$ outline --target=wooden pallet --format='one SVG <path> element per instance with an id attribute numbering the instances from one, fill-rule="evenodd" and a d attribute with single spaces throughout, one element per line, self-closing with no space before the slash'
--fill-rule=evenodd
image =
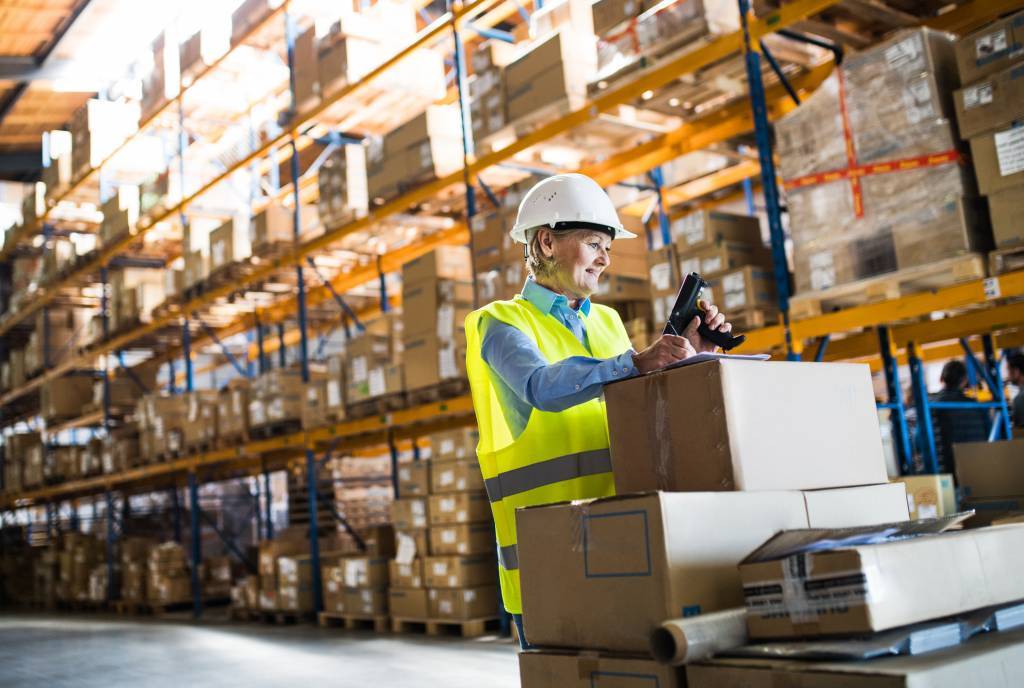
<path id="1" fill-rule="evenodd" d="M 292 434 L 298 432 L 302 429 L 301 420 L 297 419 L 290 419 L 267 424 L 257 427 L 250 428 L 250 437 L 253 439 L 267 439 Z"/>
<path id="2" fill-rule="evenodd" d="M 1000 249 L 993 251 L 989 254 L 989 267 L 991 275 L 997 275 L 1024 269 L 1024 246 L 1019 246 L 1010 248 Z"/>
<path id="3" fill-rule="evenodd" d="M 498 630 L 499 622 L 497 617 L 484 618 L 467 620 L 425 619 L 392 618 L 392 633 L 416 633 L 434 636 L 455 636 L 467 638 L 478 637 Z"/>
<path id="4" fill-rule="evenodd" d="M 346 412 L 350 418 L 363 418 L 378 415 L 385 415 L 390 412 L 404 409 L 409 405 L 407 396 L 405 392 L 399 392 L 358 402 L 348 405 Z"/>
<path id="5" fill-rule="evenodd" d="M 289 610 L 250 610 L 257 620 L 266 624 L 285 625 L 293 625 L 313 619 L 312 613 L 308 612 L 301 612 Z"/>
<path id="6" fill-rule="evenodd" d="M 422 405 L 460 396 L 469 393 L 469 383 L 467 378 L 453 378 L 432 386 L 408 391 L 409 404 L 413 406 Z"/>
<path id="7" fill-rule="evenodd" d="M 318 616 L 319 626 L 324 627 L 340 627 L 350 630 L 371 630 L 377 633 L 384 633 L 390 631 L 390 618 L 386 615 L 373 615 L 345 614 L 330 612 L 321 612 Z"/>
<path id="8" fill-rule="evenodd" d="M 984 256 L 975 254 L 966 254 L 926 265 L 902 269 L 897 271 L 836 286 L 828 289 L 798 294 L 790 298 L 790 318 L 803 319 L 846 308 L 877 302 L 896 299 L 912 294 L 933 290 L 961 282 L 983 279 L 986 275 L 986 260 Z"/>

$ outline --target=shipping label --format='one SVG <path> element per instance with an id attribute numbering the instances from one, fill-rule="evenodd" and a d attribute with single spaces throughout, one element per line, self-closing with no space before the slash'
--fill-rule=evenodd
<path id="1" fill-rule="evenodd" d="M 1006 177 L 1024 171 L 1024 125 L 1001 132 L 997 132 L 994 136 L 1000 175 Z"/>

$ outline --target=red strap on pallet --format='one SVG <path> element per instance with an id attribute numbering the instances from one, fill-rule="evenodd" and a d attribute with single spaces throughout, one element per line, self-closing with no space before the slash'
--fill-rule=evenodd
<path id="1" fill-rule="evenodd" d="M 963 156 L 955 149 L 920 156 L 864 165 L 858 164 L 847 107 L 845 79 L 841 68 L 837 72 L 838 79 L 840 111 L 843 128 L 844 143 L 848 167 L 821 173 L 812 174 L 785 181 L 783 185 L 786 190 L 801 188 L 845 179 L 850 181 L 855 217 L 860 218 L 864 216 L 863 195 L 860 181 L 861 177 L 953 163 L 962 162 Z"/>

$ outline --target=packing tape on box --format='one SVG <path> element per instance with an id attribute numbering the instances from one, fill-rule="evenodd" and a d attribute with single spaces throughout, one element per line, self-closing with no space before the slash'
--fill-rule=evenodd
<path id="1" fill-rule="evenodd" d="M 570 536 L 571 540 L 570 544 L 572 552 L 584 552 L 587 544 L 587 539 L 585 530 L 589 519 L 591 500 L 574 501 L 571 506 L 571 531 Z"/>
<path id="2" fill-rule="evenodd" d="M 654 422 L 648 424 L 648 431 L 654 435 L 648 438 L 648 446 L 657 447 L 655 458 L 654 473 L 658 489 L 667 490 L 675 483 L 674 478 L 674 465 L 672 454 L 673 447 L 667 390 L 669 375 L 661 374 L 651 378 L 654 394 Z"/>

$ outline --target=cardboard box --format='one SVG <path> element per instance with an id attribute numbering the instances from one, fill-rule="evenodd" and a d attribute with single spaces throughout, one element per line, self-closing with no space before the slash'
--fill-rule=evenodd
<path id="1" fill-rule="evenodd" d="M 433 251 L 403 264 L 402 268 L 403 290 L 404 295 L 406 285 L 411 285 L 426 281 L 449 280 L 467 282 L 472 280 L 471 256 L 468 246 L 441 246 Z"/>
<path id="2" fill-rule="evenodd" d="M 846 488 L 818 493 L 780 492 L 653 493 L 525 508 L 517 511 L 518 549 L 522 587 L 524 622 L 530 642 L 539 646 L 573 647 L 647 653 L 650 631 L 665 620 L 741 606 L 742 593 L 736 564 L 763 540 L 782 529 L 815 526 L 820 522 L 859 525 L 878 523 L 876 517 L 906 512 L 902 492 L 881 485 L 848 494 Z"/>
<path id="3" fill-rule="evenodd" d="M 1011 126 L 1016 121 L 1024 117 L 1024 62 L 1010 67 L 955 92 L 954 97 L 960 138 L 966 140 L 986 132 Z"/>
<path id="4" fill-rule="evenodd" d="M 1024 127 L 1017 126 L 995 131 L 980 135 L 970 140 L 970 148 L 979 190 L 981 194 L 988 196 L 1005 190 L 1024 185 Z"/>
<path id="5" fill-rule="evenodd" d="M 386 587 L 389 582 L 389 575 L 388 560 L 384 558 L 364 557 L 346 557 L 338 563 L 342 571 L 343 583 L 346 588 L 368 588 L 377 589 Z"/>
<path id="6" fill-rule="evenodd" d="M 373 616 L 384 615 L 388 613 L 388 591 L 383 589 L 349 589 L 345 590 L 343 594 L 345 613 L 358 615 Z"/>
<path id="7" fill-rule="evenodd" d="M 600 281 L 595 296 L 602 302 L 606 303 L 630 301 L 642 301 L 649 299 L 650 286 L 646 277 L 635 277 L 612 274 L 605 274 Z"/>
<path id="8" fill-rule="evenodd" d="M 401 364 L 375 366 L 368 370 L 365 382 L 347 382 L 345 398 L 347 404 L 351 404 L 382 396 L 395 394 L 404 390 L 405 386 L 403 368 Z"/>
<path id="9" fill-rule="evenodd" d="M 396 553 L 400 553 L 404 551 L 409 552 L 407 560 L 411 560 L 414 557 L 421 557 L 430 554 L 428 529 L 424 528 L 423 529 L 395 530 L 395 549 Z"/>
<path id="10" fill-rule="evenodd" d="M 399 493 L 402 497 L 419 496 L 424 496 L 430 493 L 430 463 L 421 460 L 399 465 L 398 470 Z"/>
<path id="11" fill-rule="evenodd" d="M 687 684 L 684 674 L 685 668 L 662 665 L 649 658 L 635 658 L 606 656 L 591 652 L 579 653 L 568 653 L 533 650 L 519 653 L 519 667 L 522 688 L 610 688 L 617 685 L 626 688 L 646 686 L 653 688 L 685 688 Z"/>
<path id="12" fill-rule="evenodd" d="M 952 475 L 946 474 L 929 475 L 905 476 L 893 480 L 905 485 L 907 502 L 911 519 L 921 519 L 938 518 L 956 513 L 956 495 Z"/>
<path id="13" fill-rule="evenodd" d="M 403 341 L 407 342 L 423 335 L 430 335 L 437 338 L 452 339 L 463 335 L 463 325 L 465 318 L 472 309 L 473 287 L 472 282 L 458 282 L 450 280 L 428 280 L 411 283 L 404 283 L 402 296 L 403 310 Z"/>
<path id="14" fill-rule="evenodd" d="M 963 443 L 953 445 L 957 482 L 965 498 L 988 498 L 1024 495 L 1024 438 L 1006 441 Z"/>
<path id="15" fill-rule="evenodd" d="M 962 37 L 956 44 L 956 56 L 961 83 L 969 84 L 988 75 L 998 72 L 1024 56 L 1024 11 L 992 22 Z"/>
<path id="16" fill-rule="evenodd" d="M 711 301 L 726 313 L 740 311 L 749 308 L 776 308 L 778 304 L 774 274 L 768 269 L 748 266 L 719 275 L 709 280 Z"/>
<path id="17" fill-rule="evenodd" d="M 645 8 L 643 3 L 638 0 L 598 0 L 592 4 L 592 17 L 594 32 L 599 36 L 607 32 L 623 22 L 633 18 L 640 14 Z"/>
<path id="18" fill-rule="evenodd" d="M 728 242 L 723 242 L 716 245 L 693 251 L 683 252 L 677 248 L 679 256 L 679 274 L 684 276 L 695 271 L 707 280 L 724 272 L 750 266 L 758 267 L 767 271 L 771 269 L 771 253 L 764 247 Z"/>
<path id="19" fill-rule="evenodd" d="M 299 35 L 295 40 L 293 51 L 293 64 L 295 79 L 295 105 L 297 112 L 304 112 L 316 105 L 320 98 L 320 88 L 318 72 L 318 47 L 315 27 L 310 27 Z"/>
<path id="20" fill-rule="evenodd" d="M 391 502 L 391 522 L 396 530 L 403 531 L 422 529 L 428 526 L 427 498 L 402 498 Z"/>
<path id="21" fill-rule="evenodd" d="M 318 176 L 319 195 L 317 208 L 321 220 L 325 228 L 330 229 L 346 224 L 364 216 L 368 209 L 368 197 L 365 147 L 357 144 L 342 145 L 329 156 L 320 169 Z"/>
<path id="22" fill-rule="evenodd" d="M 215 230 L 211 232 L 209 237 L 210 247 L 210 267 L 211 271 L 249 257 L 251 253 L 248 224 L 237 223 L 233 220 L 229 220 Z"/>
<path id="23" fill-rule="evenodd" d="M 424 588 L 413 589 L 409 588 L 397 588 L 391 587 L 388 592 L 388 600 L 391 617 L 397 619 L 408 619 L 423 620 L 429 618 L 428 591 Z"/>
<path id="24" fill-rule="evenodd" d="M 570 30 L 556 32 L 535 45 L 526 53 L 508 65 L 505 70 L 505 90 L 508 119 L 513 122 L 542 108 L 556 103 L 567 102 L 571 108 L 580 105 L 585 98 L 587 82 L 595 70 L 595 63 L 584 58 L 583 36 L 579 36 Z"/>
<path id="25" fill-rule="evenodd" d="M 498 587 L 495 585 L 468 588 L 450 589 L 428 589 L 428 606 L 430 618 L 435 619 L 470 620 L 470 619 L 493 618 L 497 615 L 499 607 Z"/>
<path id="26" fill-rule="evenodd" d="M 423 570 L 426 587 L 431 588 L 466 588 L 476 586 L 494 585 L 497 580 L 497 562 L 494 555 L 488 554 L 467 557 L 451 556 L 436 556 L 426 557 L 423 562 Z"/>
<path id="27" fill-rule="evenodd" d="M 808 519 L 808 523 L 817 528 L 842 528 L 854 525 L 866 525 L 907 521 L 911 518 L 908 492 L 904 483 L 895 482 L 872 485 L 858 486 L 834 489 L 810 490 L 803 492 Z"/>
<path id="28" fill-rule="evenodd" d="M 429 518 L 431 526 L 461 523 L 476 523 L 489 521 L 491 517 L 490 503 L 486 494 L 482 492 L 467 492 L 433 495 L 429 499 Z"/>
<path id="29" fill-rule="evenodd" d="M 394 560 L 390 561 L 389 566 L 390 586 L 400 588 L 424 588 L 423 559 L 418 558 L 408 563 L 401 563 Z"/>
<path id="30" fill-rule="evenodd" d="M 254 252 L 270 244 L 281 242 L 291 242 L 294 238 L 294 222 L 292 210 L 276 203 L 272 203 L 253 217 L 251 227 L 252 248 Z"/>
<path id="31" fill-rule="evenodd" d="M 432 461 L 430 467 L 430 490 L 431 494 L 441 495 L 462 492 L 480 491 L 484 490 L 484 483 L 479 466 L 475 461 L 470 462 L 458 460 L 444 461 Z"/>
<path id="32" fill-rule="evenodd" d="M 618 494 L 648 490 L 759 490 L 806 489 L 883 483 L 887 480 L 870 375 L 867 366 L 841 363 L 806 363 L 721 360 L 685 366 L 611 384 L 605 388 L 613 467 Z"/>
<path id="33" fill-rule="evenodd" d="M 430 434 L 431 448 L 431 460 L 436 463 L 442 461 L 453 460 L 476 461 L 476 448 L 479 441 L 479 434 L 476 427 L 465 427 L 437 433 Z"/>
<path id="34" fill-rule="evenodd" d="M 466 358 L 465 344 L 463 335 L 451 341 L 444 339 L 431 332 L 414 337 L 407 337 L 404 342 L 404 358 L 408 365 L 405 370 L 405 385 L 407 389 L 412 390 L 436 386 L 443 381 L 466 376 L 465 362 Z"/>
<path id="35" fill-rule="evenodd" d="M 655 323 L 664 323 L 673 306 L 681 284 L 677 271 L 678 267 L 674 247 L 670 245 L 650 252 L 648 257 L 649 267 L 649 280 L 651 291 L 653 318 Z"/>
<path id="36" fill-rule="evenodd" d="M 760 225 L 758 218 L 709 210 L 699 210 L 683 216 L 672 222 L 670 230 L 671 235 L 680 253 L 687 253 L 712 247 L 725 242 L 764 248 Z"/>
<path id="37" fill-rule="evenodd" d="M 488 553 L 494 550 L 496 546 L 496 542 L 493 523 L 484 523 L 435 526 L 429 528 L 429 547 L 431 555 L 464 555 Z"/>
<path id="38" fill-rule="evenodd" d="M 878 527 L 888 540 L 877 544 L 843 547 L 841 541 L 852 533 L 870 533 L 870 529 L 792 531 L 779 533 L 750 554 L 739 566 L 747 609 L 747 627 L 752 639 L 872 633 L 1019 600 L 1024 592 L 1019 573 L 1024 563 L 1024 524 L 906 537 L 915 527 L 911 521 L 903 530 L 887 525 Z M 783 594 L 783 588 L 794 589 L 802 590 L 802 595 Z"/>
<path id="39" fill-rule="evenodd" d="M 1020 208 L 1024 207 L 1024 185 L 1020 185 L 989 195 L 987 199 L 993 232 L 995 245 L 1000 248 L 1019 246 L 1024 243 L 1024 226 L 1019 217 Z"/>
<path id="40" fill-rule="evenodd" d="M 723 658 L 686 667 L 686 684 L 691 688 L 777 688 L 781 686 L 800 688 L 909 688 L 916 686 L 984 686 L 988 688 L 1010 688 L 1016 685 L 1024 668 L 1024 632 L 1016 630 L 978 635 L 961 645 L 948 649 L 911 656 L 884 657 L 860 662 L 734 659 Z"/>

